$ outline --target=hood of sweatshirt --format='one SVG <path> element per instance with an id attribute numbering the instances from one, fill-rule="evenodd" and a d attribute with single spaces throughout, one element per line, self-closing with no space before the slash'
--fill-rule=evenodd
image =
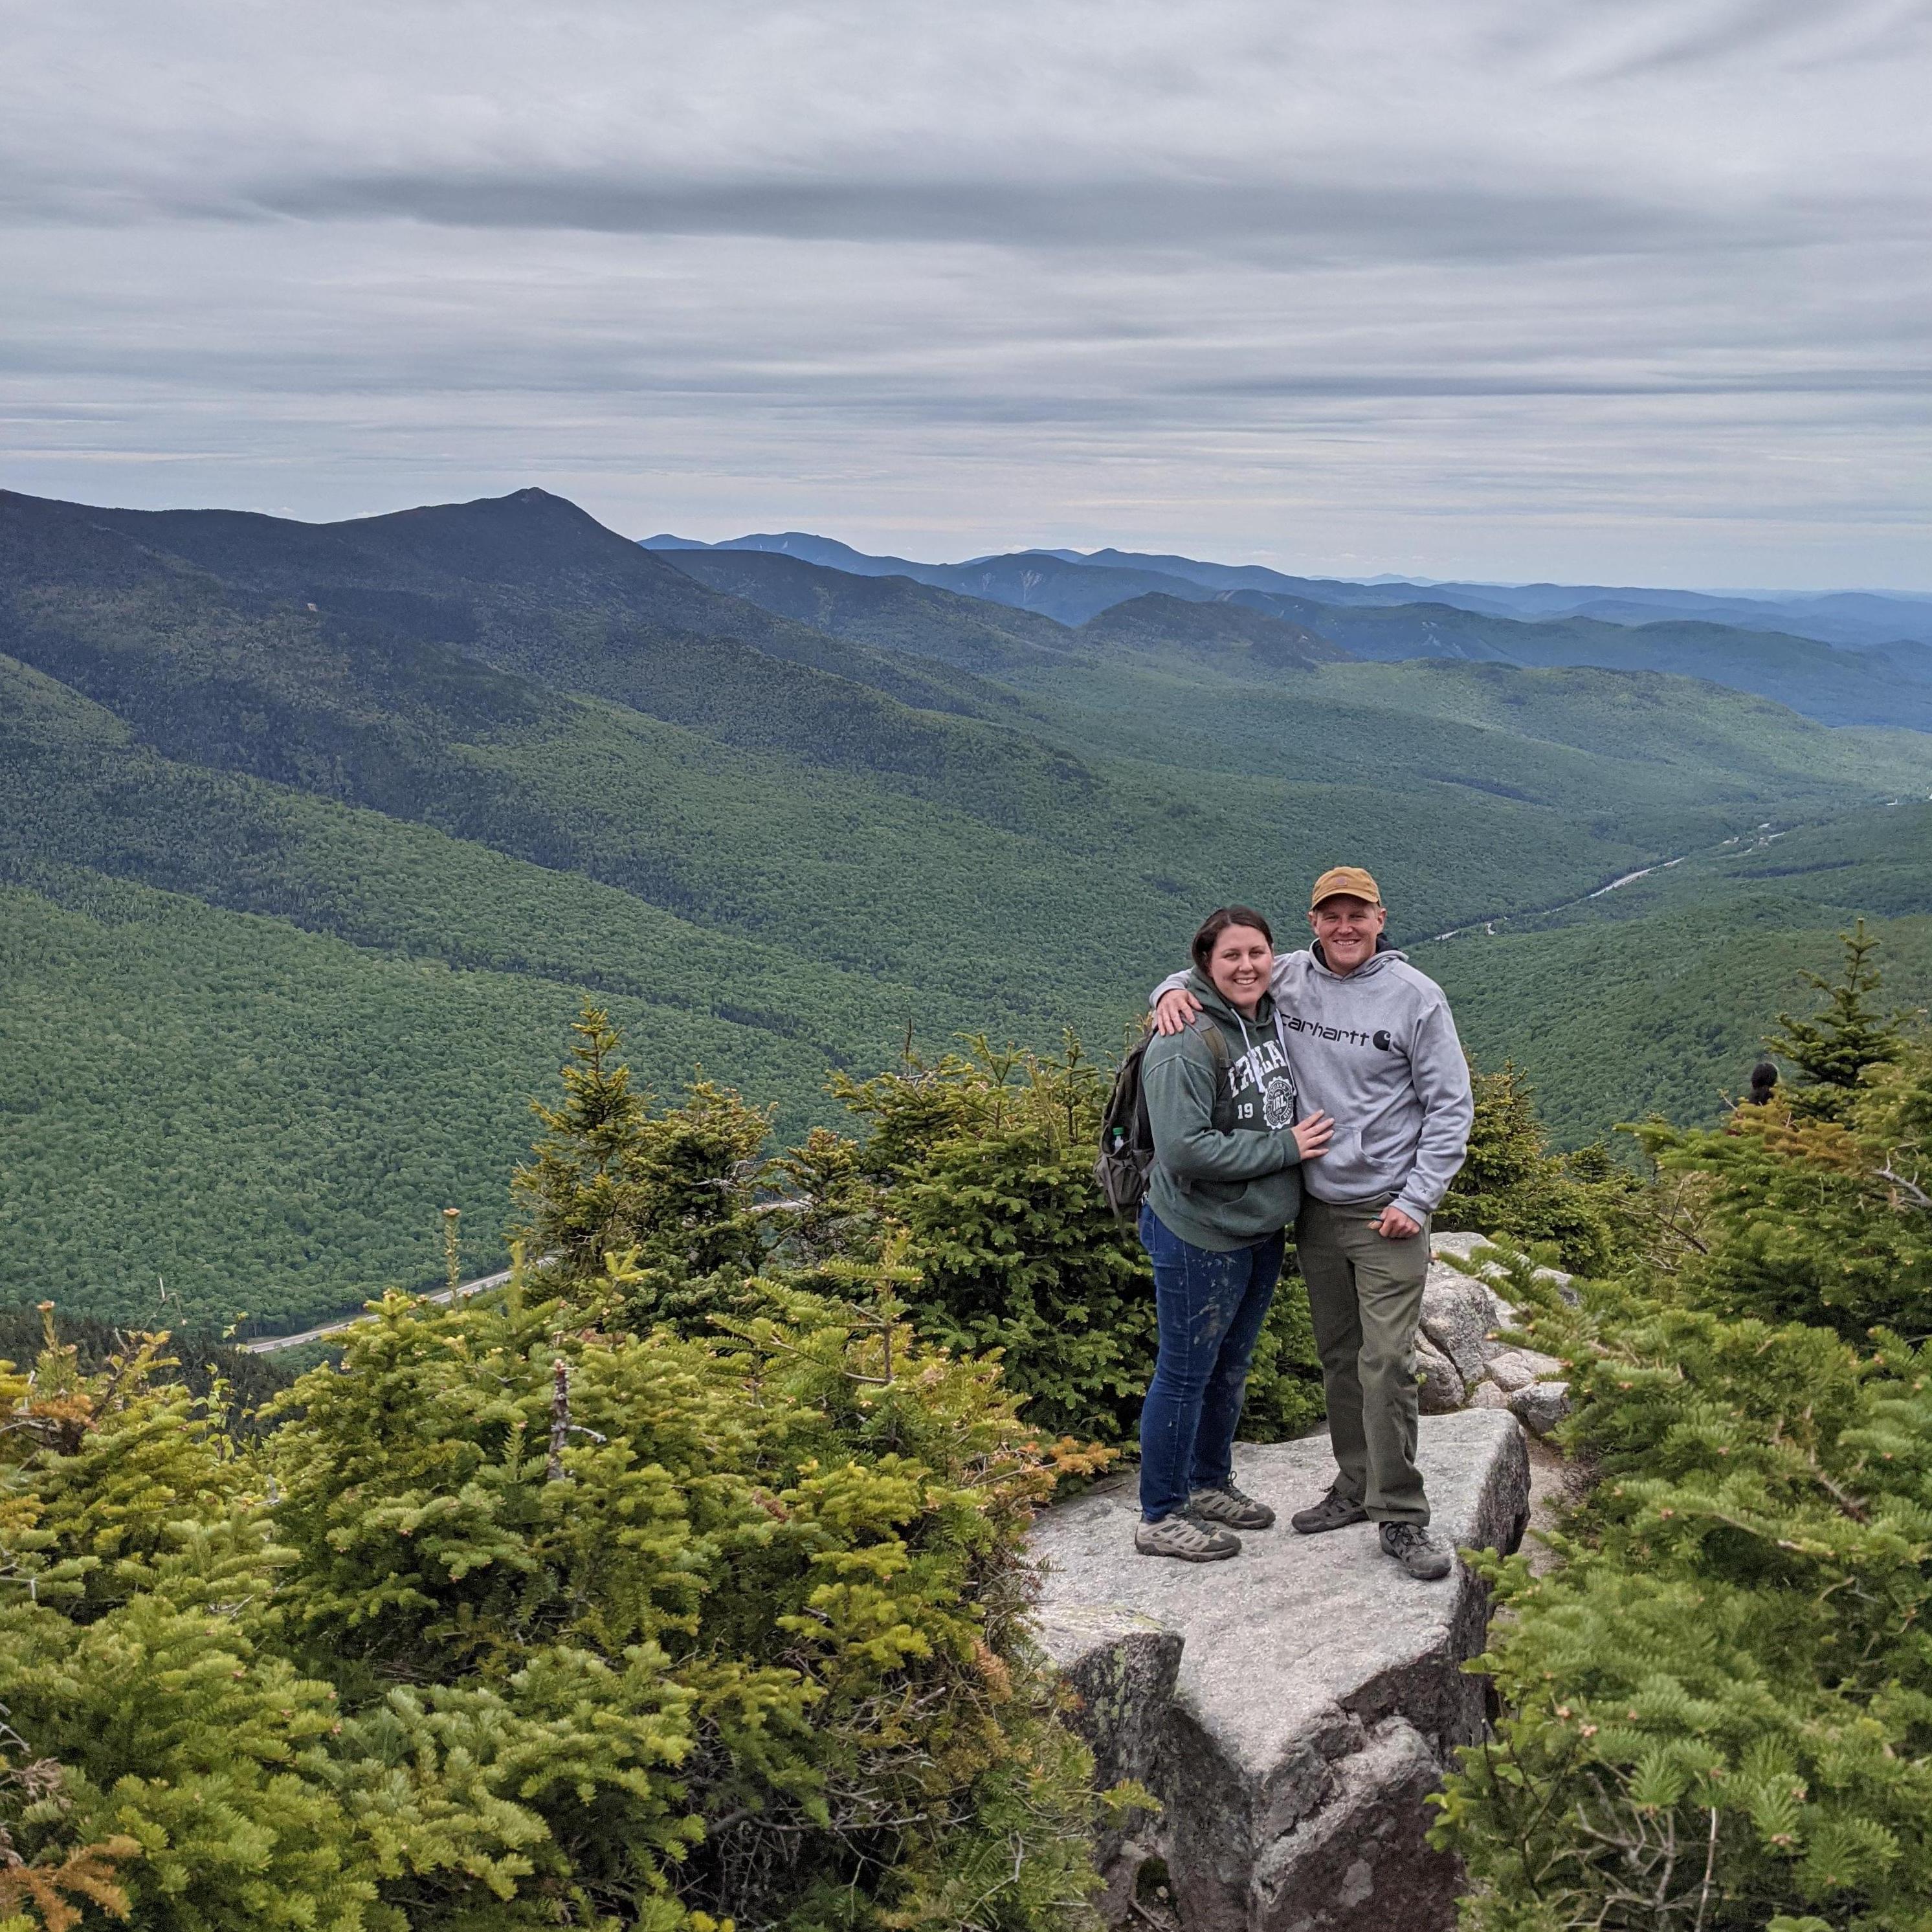
<path id="1" fill-rule="evenodd" d="M 1328 965 L 1321 941 L 1316 940 L 1306 950 L 1324 976 L 1334 980 L 1366 979 L 1381 971 L 1389 962 L 1406 963 L 1407 954 L 1392 946 L 1384 936 L 1378 935 L 1374 954 L 1349 975 L 1338 974 Z"/>

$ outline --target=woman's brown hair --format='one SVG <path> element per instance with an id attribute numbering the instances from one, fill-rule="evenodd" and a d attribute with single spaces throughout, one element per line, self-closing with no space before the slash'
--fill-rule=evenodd
<path id="1" fill-rule="evenodd" d="M 1207 973 L 1216 940 L 1223 932 L 1234 926 L 1258 930 L 1273 947 L 1274 938 L 1270 926 L 1261 914 L 1245 906 L 1233 905 L 1219 908 L 1208 916 L 1192 940 L 1191 953 L 1196 965 L 1204 974 Z"/>

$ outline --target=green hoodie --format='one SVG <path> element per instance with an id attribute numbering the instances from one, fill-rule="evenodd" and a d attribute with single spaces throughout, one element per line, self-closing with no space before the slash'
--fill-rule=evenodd
<path id="1" fill-rule="evenodd" d="M 1187 1030 L 1171 1036 L 1155 1036 L 1142 1062 L 1142 1084 L 1156 1153 L 1147 1198 L 1156 1216 L 1174 1234 L 1199 1247 L 1222 1252 L 1252 1245 L 1280 1232 L 1294 1221 L 1300 1202 L 1300 1154 L 1290 1130 L 1298 1115 L 1294 1084 L 1270 995 L 1264 995 L 1253 1021 L 1244 1021 L 1202 973 L 1188 974 L 1185 983 L 1203 1010 Z M 1215 1124 L 1215 1084 L 1222 1077 L 1228 1084 L 1221 1118 L 1232 1120 L 1231 1131 L 1220 1131 Z M 1210 1026 L 1220 1032 L 1226 1048 L 1225 1071 L 1205 1034 Z"/>

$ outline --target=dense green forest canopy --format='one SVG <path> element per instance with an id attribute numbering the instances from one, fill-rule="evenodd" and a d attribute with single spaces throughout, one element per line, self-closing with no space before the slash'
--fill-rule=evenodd
<path id="1" fill-rule="evenodd" d="M 1858 913 L 1881 919 L 1900 999 L 1932 994 L 1927 816 L 1932 736 L 1828 727 L 1762 698 L 1664 673 L 1347 659 L 1264 614 L 1144 591 L 1084 631 L 941 587 L 706 552 L 718 581 L 704 583 L 541 491 L 324 527 L 221 512 L 114 512 L 0 495 L 0 1299 L 134 1318 L 171 1308 L 296 1329 L 390 1282 L 435 1280 L 441 1208 L 460 1208 L 470 1266 L 496 1264 L 507 1172 L 587 991 L 623 1026 L 640 1079 L 673 1093 L 700 1066 L 772 1106 L 788 1136 L 836 1117 L 827 1075 L 866 1076 L 971 1031 L 1043 1046 L 1071 1024 L 1097 1049 L 1114 1046 L 1207 908 L 1236 896 L 1274 910 L 1292 938 L 1308 878 L 1340 857 L 1371 863 L 1391 904 L 1394 934 L 1450 988 L 1480 1059 L 1518 1063 L 1573 1144 L 1651 1109 L 1708 1118 L 1756 1051 L 1756 1024 Z"/>

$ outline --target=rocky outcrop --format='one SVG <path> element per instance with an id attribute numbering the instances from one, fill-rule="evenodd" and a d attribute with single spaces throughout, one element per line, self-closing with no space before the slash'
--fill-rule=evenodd
<path id="1" fill-rule="evenodd" d="M 1423 1413 L 1441 1414 L 1467 1408 L 1508 1409 L 1538 1437 L 1549 1433 L 1568 1412 L 1568 1391 L 1561 1361 L 1540 1352 L 1509 1345 L 1499 1338 L 1520 1325 L 1520 1312 L 1491 1285 L 1494 1269 L 1486 1269 L 1474 1257 L 1487 1243 L 1486 1237 L 1467 1232 L 1433 1235 L 1416 1357 Z M 1565 1294 L 1573 1294 L 1570 1277 L 1554 1269 L 1537 1270 Z"/>
<path id="2" fill-rule="evenodd" d="M 1102 1846 L 1117 1869 L 1153 1852 L 1165 1858 L 1182 1924 L 1194 1932 L 1432 1932 L 1453 1923 L 1456 1874 L 1450 1860 L 1428 1848 L 1424 1798 L 1454 1746 L 1478 1738 L 1484 1721 L 1483 1685 L 1459 1667 L 1484 1648 L 1486 1593 L 1462 1566 L 1436 1585 L 1414 1582 L 1382 1553 L 1372 1525 L 1300 1538 L 1284 1519 L 1322 1492 L 1334 1475 L 1326 1437 L 1237 1450 L 1237 1480 L 1283 1517 L 1232 1562 L 1191 1566 L 1136 1555 L 1133 1478 L 1124 1474 L 1042 1515 L 1034 1544 L 1046 1567 L 1042 1635 L 1084 1701 L 1076 1716 L 1108 1774 L 1133 1776 L 1153 1789 L 1164 1808 L 1143 1844 Z M 1528 1462 L 1522 1430 L 1508 1412 L 1476 1408 L 1422 1421 L 1419 1453 L 1438 1530 L 1459 1546 L 1515 1547 L 1528 1510 Z M 1172 1693 L 1157 1702 L 1172 1660 Z"/>
<path id="3" fill-rule="evenodd" d="M 1038 1631 L 1044 1649 L 1078 1700 L 1072 1721 L 1094 1752 L 1096 1789 L 1105 1790 L 1124 1781 L 1150 1785 L 1175 1687 L 1183 1648 L 1182 1635 L 1154 1618 L 1117 1604 L 1066 1602 L 1058 1604 Z M 1114 1865 L 1139 1820 L 1131 1814 L 1103 1833 L 1096 1850 L 1102 1871 Z"/>

